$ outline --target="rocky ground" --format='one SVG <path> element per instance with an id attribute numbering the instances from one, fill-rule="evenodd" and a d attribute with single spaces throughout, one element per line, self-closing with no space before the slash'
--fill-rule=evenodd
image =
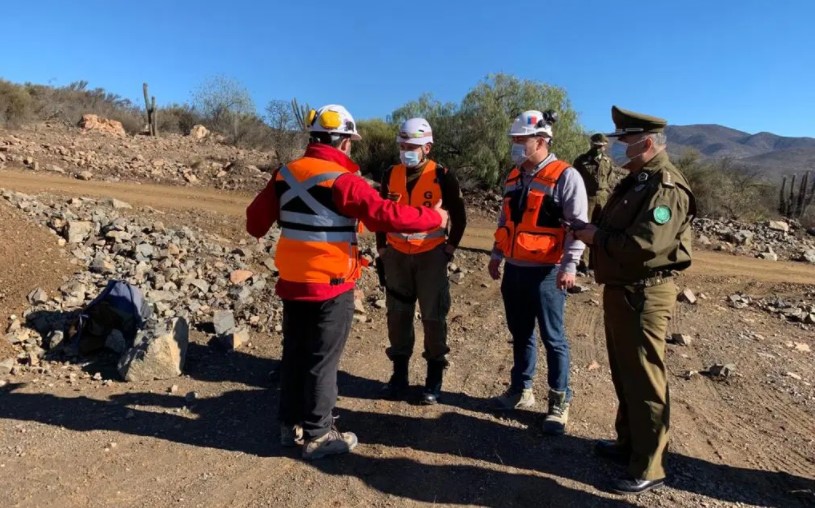
<path id="1" fill-rule="evenodd" d="M 241 216 L 251 195 L 210 189 L 216 179 L 172 187 L 137 176 L 133 182 L 109 182 L 114 172 L 83 181 L 46 170 L 25 168 L 16 160 L 0 173 L 0 255 L 0 405 L 0 485 L 7 506 L 397 506 L 434 504 L 488 506 L 809 506 L 815 502 L 815 373 L 813 328 L 815 267 L 801 257 L 812 242 L 794 223 L 781 232 L 778 225 L 699 224 L 712 250 L 698 252 L 694 266 L 677 280 L 681 289 L 667 347 L 673 406 L 668 488 L 633 500 L 611 495 L 602 486 L 618 469 L 591 456 L 591 440 L 612 435 L 614 398 L 607 365 L 601 311 L 602 288 L 584 278 L 567 303 L 567 329 L 572 345 L 572 383 L 576 393 L 568 437 L 545 438 L 537 427 L 545 397 L 545 367 L 542 363 L 535 387 L 541 401 L 535 410 L 506 416 L 489 410 L 488 399 L 504 390 L 511 362 L 498 286 L 485 273 L 494 207 L 478 203 L 463 248 L 450 270 L 453 304 L 450 316 L 451 366 L 446 376 L 444 404 L 434 407 L 380 400 L 379 391 L 388 374 L 383 298 L 373 273 L 366 271 L 360 284 L 354 327 L 341 365 L 339 410 L 341 426 L 358 432 L 361 444 L 353 455 L 308 464 L 277 444 L 274 421 L 280 352 L 280 302 L 272 293 L 277 274 L 271 258 L 275 233 L 258 243 L 243 234 Z M 125 381 L 120 364 L 131 344 L 83 357 L 53 335 L 113 277 L 129 281 L 142 289 L 154 312 L 148 328 L 160 327 L 169 319 L 184 320 L 190 327 L 170 334 L 186 336 L 182 374 L 159 379 Z M 419 354 L 410 368 L 415 385 L 424 377 Z M 779 260 L 758 258 L 768 242 Z M 751 244 L 739 243 L 745 229 L 754 231 Z M 179 160 L 198 156 L 179 147 Z M 148 143 L 155 140 L 133 138 L 121 143 Z M 183 172 L 166 181 L 182 185 Z M 717 243 L 734 245 L 715 253 Z M 40 134 L 45 145 L 56 135 Z"/>
<path id="2" fill-rule="evenodd" d="M 222 189 L 254 191 L 264 186 L 269 177 L 268 168 L 276 166 L 273 154 L 255 150 L 238 148 L 224 143 L 216 136 L 203 132 L 197 136 L 165 135 L 158 137 L 116 135 L 105 131 L 90 130 L 56 124 L 38 124 L 22 130 L 8 131 L 0 128 L 0 167 L 23 167 L 30 171 L 60 174 L 83 180 L 128 181 L 139 181 L 188 186 L 207 186 Z"/>
<path id="3" fill-rule="evenodd" d="M 798 261 L 815 265 L 815 229 L 805 228 L 798 222 L 789 220 L 772 220 L 752 224 L 735 221 L 712 220 L 701 218 L 694 222 L 696 244 L 700 247 L 741 255 L 748 255 L 771 261 L 782 259 Z"/>

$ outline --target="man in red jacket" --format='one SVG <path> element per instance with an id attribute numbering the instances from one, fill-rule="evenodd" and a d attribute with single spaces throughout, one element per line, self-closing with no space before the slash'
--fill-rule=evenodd
<path id="1" fill-rule="evenodd" d="M 281 167 L 266 187 L 247 208 L 247 232 L 258 238 L 264 236 L 275 222 L 281 227 L 281 235 L 276 248 L 275 263 L 281 275 L 275 290 L 283 301 L 283 346 L 279 418 L 281 425 L 281 445 L 288 446 L 302 445 L 302 456 L 308 460 L 348 452 L 358 444 L 357 437 L 351 432 L 339 432 L 333 422 L 333 411 L 337 395 L 336 377 L 339 360 L 351 328 L 354 306 L 353 290 L 361 269 L 357 241 L 360 220 L 370 231 L 411 233 L 446 227 L 449 215 L 441 208 L 403 206 L 382 198 L 365 180 L 355 174 L 360 168 L 349 159 L 352 142 L 360 139 L 354 120 L 343 106 L 328 105 L 309 113 L 310 142 L 304 156 Z"/>

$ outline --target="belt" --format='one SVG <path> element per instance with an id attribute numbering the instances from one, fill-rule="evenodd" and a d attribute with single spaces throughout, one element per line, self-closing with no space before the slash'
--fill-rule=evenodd
<path id="1" fill-rule="evenodd" d="M 667 282 L 675 275 L 675 272 L 669 270 L 665 271 L 660 271 L 654 272 L 651 276 L 635 281 L 623 284 L 607 284 L 607 286 L 613 287 L 624 288 L 630 290 L 637 290 L 657 286 Z"/>
<path id="2" fill-rule="evenodd" d="M 659 271 L 648 277 L 635 282 L 629 285 L 638 288 L 648 288 L 660 285 L 669 281 L 674 275 L 674 271 Z"/>

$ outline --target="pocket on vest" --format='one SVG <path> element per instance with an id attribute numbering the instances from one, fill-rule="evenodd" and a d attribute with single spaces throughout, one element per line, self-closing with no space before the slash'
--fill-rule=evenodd
<path id="1" fill-rule="evenodd" d="M 527 259 L 531 261 L 542 261 L 542 257 L 558 252 L 560 247 L 558 238 L 556 235 L 548 233 L 538 233 L 522 232 L 517 234 L 517 242 L 513 257 L 521 259 Z"/>

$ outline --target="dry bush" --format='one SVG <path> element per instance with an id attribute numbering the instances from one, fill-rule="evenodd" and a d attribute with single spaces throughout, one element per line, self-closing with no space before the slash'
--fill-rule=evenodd
<path id="1" fill-rule="evenodd" d="M 807 228 L 815 228 L 815 206 L 810 205 L 805 211 L 801 218 L 799 219 L 802 225 Z"/>
<path id="2" fill-rule="evenodd" d="M 387 168 L 399 162 L 399 149 L 396 140 L 398 126 L 376 119 L 374 120 L 362 120 L 357 123 L 357 128 L 363 140 L 352 143 L 352 158 L 359 164 L 362 173 L 367 175 L 374 180 L 378 182 Z M 434 159 L 436 154 L 430 153 Z"/>
<path id="3" fill-rule="evenodd" d="M 121 122 L 126 131 L 130 133 L 137 133 L 142 131 L 146 122 L 143 112 L 129 100 L 118 95 L 107 92 L 103 88 L 88 89 L 88 81 L 78 81 L 62 87 L 53 87 L 41 85 L 26 85 L 35 103 L 35 116 L 37 120 L 59 120 L 69 125 L 76 125 L 84 114 L 93 114 Z"/>
<path id="4" fill-rule="evenodd" d="M 0 80 L 0 125 L 11 127 L 17 127 L 30 121 L 33 115 L 33 100 L 25 87 L 2 80 Z"/>
<path id="5" fill-rule="evenodd" d="M 774 208 L 776 204 L 774 200 L 777 195 L 776 187 L 761 176 L 761 170 L 744 167 L 730 159 L 721 159 L 713 161 L 703 161 L 699 153 L 689 149 L 674 161 L 676 166 L 687 178 L 696 199 L 698 216 L 705 217 L 733 219 L 747 221 L 760 220 L 775 216 Z"/>
<path id="6" fill-rule="evenodd" d="M 233 125 L 233 131 L 231 136 L 229 136 L 229 141 L 237 146 L 265 150 L 273 149 L 274 147 L 272 140 L 272 130 L 259 116 L 252 114 L 247 114 L 239 117 Z"/>
<path id="7" fill-rule="evenodd" d="M 158 128 L 159 134 L 164 133 L 168 133 L 188 135 L 193 126 L 205 123 L 205 119 L 193 108 L 186 104 L 174 104 L 162 108 L 158 107 L 157 112 Z"/>

